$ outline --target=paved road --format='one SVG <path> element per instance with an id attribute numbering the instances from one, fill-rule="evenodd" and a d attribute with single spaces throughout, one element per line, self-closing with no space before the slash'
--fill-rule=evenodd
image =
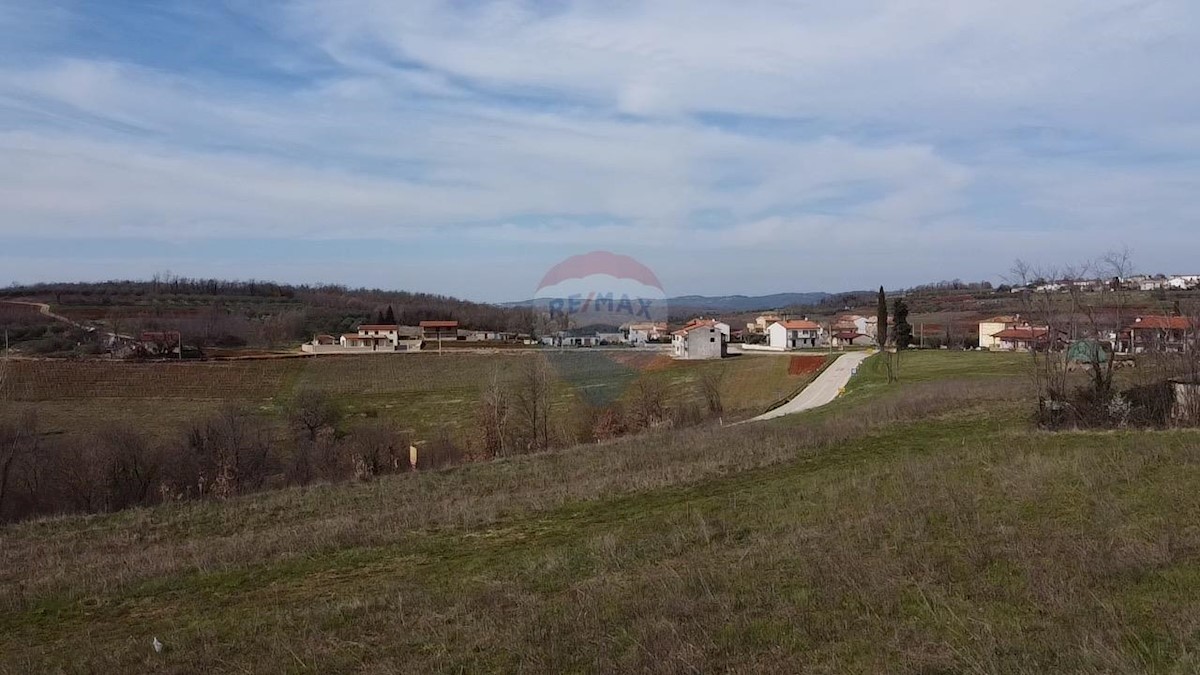
<path id="1" fill-rule="evenodd" d="M 861 362 L 872 353 L 864 351 L 855 351 L 844 354 L 827 367 L 821 374 L 795 397 L 780 407 L 746 421 L 751 422 L 766 420 L 803 411 L 822 406 L 834 400 Z"/>

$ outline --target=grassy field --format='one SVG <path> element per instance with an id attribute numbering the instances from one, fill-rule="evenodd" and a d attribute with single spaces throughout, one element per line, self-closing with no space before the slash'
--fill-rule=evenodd
<path id="1" fill-rule="evenodd" d="M 901 384 L 886 388 L 869 361 L 837 405 L 780 423 L 654 434 L 586 448 L 347 485 L 288 490 L 219 502 L 182 503 L 109 515 L 31 522 L 0 529 L 0 671 L 453 672 L 507 671 L 583 672 L 1195 672 L 1200 666 L 1200 434 L 1188 431 L 1046 434 L 1027 427 L 1018 363 L 998 354 L 909 354 Z M 149 649 L 155 635 L 168 646 L 161 655 Z"/>
<path id="2" fill-rule="evenodd" d="M 470 428 L 481 389 L 495 377 L 509 381 L 528 359 L 548 357 L 559 380 L 557 405 L 568 406 L 582 393 L 595 403 L 617 399 L 639 377 L 660 382 L 671 397 L 697 398 L 698 380 L 707 372 L 719 373 L 726 409 L 732 418 L 753 415 L 811 380 L 811 375 L 789 376 L 787 358 L 775 355 L 738 357 L 712 362 L 680 362 L 654 353 L 577 350 L 539 355 L 532 353 L 465 353 L 352 356 L 183 363 L 128 363 L 97 360 L 14 360 L 7 366 L 10 397 L 0 418 L 34 410 L 51 433 L 89 433 L 101 422 L 129 425 L 159 437 L 176 433 L 181 423 L 231 403 L 253 406 L 267 415 L 276 415 L 297 390 L 309 388 L 330 392 L 355 416 L 393 419 L 421 435 L 442 428 Z"/>

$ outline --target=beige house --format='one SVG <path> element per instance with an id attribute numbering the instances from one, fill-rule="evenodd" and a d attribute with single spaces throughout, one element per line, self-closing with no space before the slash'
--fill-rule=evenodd
<path id="1" fill-rule="evenodd" d="M 419 329 L 391 324 L 363 324 L 353 333 L 342 334 L 336 340 L 330 335 L 318 335 L 309 343 L 302 345 L 302 351 L 315 354 L 328 353 L 366 353 L 408 351 L 420 350 L 422 343 L 419 334 Z"/>
<path id="2" fill-rule="evenodd" d="M 782 320 L 781 317 L 775 314 L 764 314 L 757 317 L 754 322 L 746 324 L 747 332 L 758 334 L 766 334 L 767 330 L 771 324 Z"/>
<path id="3" fill-rule="evenodd" d="M 996 335 L 1008 329 L 1016 328 L 1020 323 L 1020 316 L 996 316 L 980 322 L 978 327 L 980 348 L 991 350 L 1002 350 L 1001 341 Z"/>
<path id="4" fill-rule="evenodd" d="M 645 322 L 643 323 L 633 323 L 628 325 L 628 340 L 629 344 L 636 346 L 652 341 L 658 341 L 667 334 L 667 324 L 664 322 Z"/>

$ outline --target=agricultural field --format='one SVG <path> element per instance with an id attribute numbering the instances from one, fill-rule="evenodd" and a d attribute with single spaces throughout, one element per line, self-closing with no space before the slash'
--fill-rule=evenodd
<path id="1" fill-rule="evenodd" d="M 760 424 L 661 432 L 563 451 L 345 484 L 16 524 L 0 529 L 0 672 L 78 671 L 557 672 L 1195 672 L 1200 666 L 1200 490 L 1200 433 L 1188 430 L 1048 433 L 1031 428 L 1021 361 L 997 353 L 906 353 L 899 383 L 888 385 L 875 356 L 854 376 L 847 395 L 828 408 Z M 788 358 L 729 363 L 737 368 L 787 371 Z M 155 636 L 166 646 L 160 654 L 149 648 Z"/>
<path id="2" fill-rule="evenodd" d="M 594 405 L 608 404 L 625 396 L 633 383 L 642 379 L 662 386 L 668 400 L 699 399 L 698 383 L 707 372 L 717 376 L 729 418 L 749 417 L 799 389 L 811 379 L 812 373 L 789 374 L 787 358 L 774 355 L 734 357 L 717 362 L 678 362 L 654 353 L 579 350 L 565 352 L 412 354 L 261 359 L 239 361 L 132 363 L 97 360 L 14 360 L 9 363 L 6 388 L 9 398 L 0 418 L 34 410 L 51 433 L 90 433 L 97 424 L 127 424 L 160 438 L 177 432 L 181 423 L 230 403 L 251 407 L 268 416 L 277 415 L 297 391 L 317 389 L 335 397 L 351 417 L 391 419 L 420 435 L 443 429 L 470 430 L 481 390 L 494 380 L 509 383 L 528 359 L 547 358 L 557 379 L 555 404 L 562 409 L 581 399 Z"/>

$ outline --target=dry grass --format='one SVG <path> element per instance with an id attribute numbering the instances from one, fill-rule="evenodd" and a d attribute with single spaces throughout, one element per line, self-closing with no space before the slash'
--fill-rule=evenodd
<path id="1" fill-rule="evenodd" d="M 210 569 L 297 553 L 381 545 L 430 528 L 478 528 L 509 518 L 579 502 L 685 484 L 794 459 L 799 448 L 811 454 L 895 422 L 945 410 L 955 404 L 943 398 L 945 387 L 920 387 L 876 402 L 868 415 L 863 412 L 816 421 L 799 432 L 776 424 L 722 429 L 704 428 L 643 435 L 605 444 L 462 467 L 447 471 L 391 476 L 368 484 L 320 486 L 258 494 L 222 502 L 189 502 L 90 518 L 60 518 L 10 526 L 4 533 L 0 560 L 0 607 L 22 607 L 32 595 L 65 591 L 107 591 L 153 575 Z M 122 552 L 119 556 L 76 557 L 80 548 Z M 179 520 L 204 527 L 184 533 L 177 528 Z M 961 396 L 979 396 L 983 391 L 956 386 Z M 40 560 L 35 577 L 17 572 L 35 567 Z M 732 442 L 710 443 L 713 434 Z M 109 539 L 115 531 L 122 536 L 119 543 Z M 88 520 L 105 526 L 91 528 Z"/>
<path id="2" fill-rule="evenodd" d="M 917 382 L 888 390 L 869 388 L 870 368 L 863 371 L 856 400 L 778 423 L 642 436 L 600 446 L 353 485 L 290 490 L 224 502 L 190 503 L 104 516 L 23 523 L 0 530 L 0 671 L 59 670 L 165 671 L 576 672 L 1194 672 L 1200 640 L 1200 456 L 1195 432 L 1038 433 L 1021 422 L 1021 381 L 995 377 Z M 148 649 L 152 634 L 168 643 L 162 656 Z"/>
<path id="3" fill-rule="evenodd" d="M 92 420 L 122 424 L 160 438 L 177 433 L 182 422 L 202 416 L 226 401 L 250 405 L 274 416 L 297 390 L 313 388 L 335 395 L 354 416 L 386 418 L 420 434 L 447 427 L 470 432 L 481 389 L 494 376 L 511 380 L 526 359 L 544 357 L 532 352 L 496 354 L 413 354 L 378 356 L 332 356 L 316 358 L 186 363 L 128 363 L 104 361 L 29 360 L 11 362 L 9 386 L 14 404 L 0 411 L 0 419 L 8 419 L 31 407 L 38 410 L 45 425 L 54 433 L 89 434 L 95 427 Z M 732 358 L 717 362 L 680 362 L 655 354 L 581 350 L 552 355 L 560 381 L 556 405 L 566 409 L 574 399 L 573 386 L 592 393 L 607 389 L 614 399 L 638 377 L 663 381 L 677 398 L 697 398 L 696 385 L 703 373 L 716 370 L 725 373 L 721 385 L 728 412 L 735 417 L 753 414 L 807 382 L 807 376 L 788 376 L 785 360 L 768 358 Z"/>

